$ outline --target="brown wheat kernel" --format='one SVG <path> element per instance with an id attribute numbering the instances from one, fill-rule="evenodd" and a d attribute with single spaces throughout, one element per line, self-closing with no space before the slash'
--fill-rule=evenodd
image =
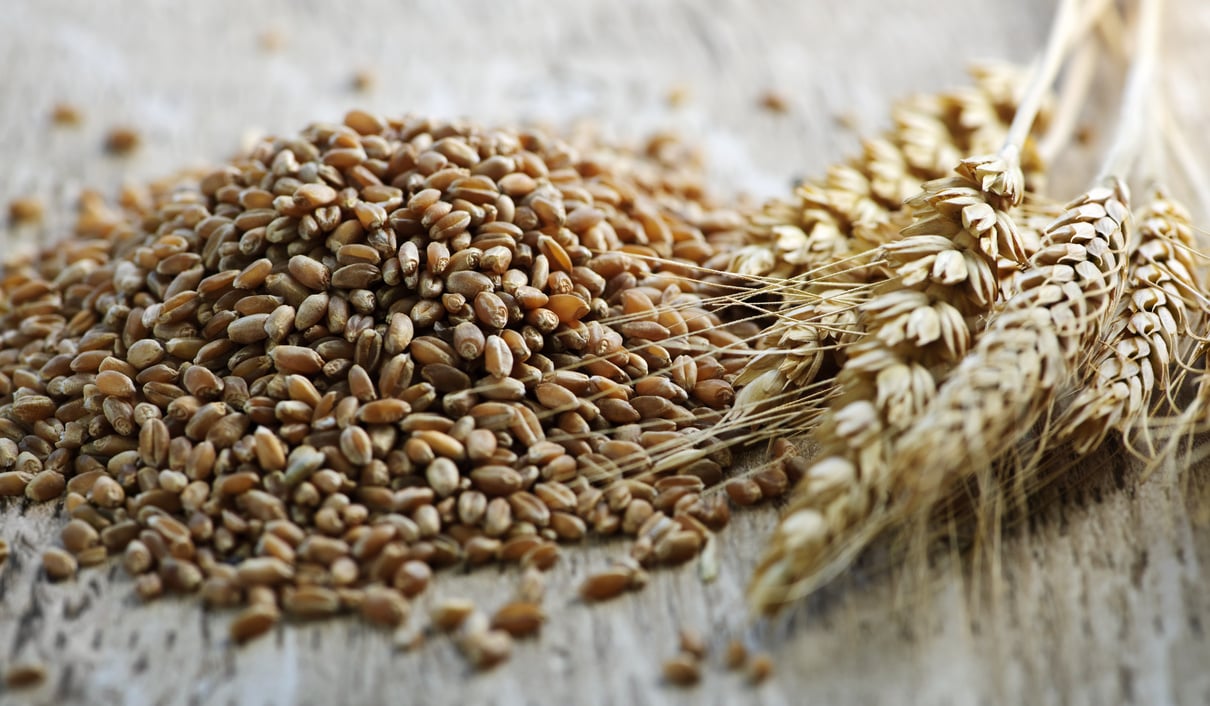
<path id="1" fill-rule="evenodd" d="M 344 429 L 339 438 L 339 446 L 348 461 L 358 466 L 364 466 L 372 460 L 373 454 L 373 447 L 369 435 L 359 426 L 349 426 Z"/>
<path id="2" fill-rule="evenodd" d="M 9 219 L 15 224 L 22 224 L 35 223 L 42 220 L 44 213 L 44 205 L 40 198 L 32 196 L 14 198 L 9 204 Z"/>
<path id="3" fill-rule="evenodd" d="M 630 587 L 633 572 L 629 568 L 615 567 L 589 576 L 580 586 L 579 592 L 583 600 L 590 602 L 609 600 L 620 595 Z"/>
<path id="4" fill-rule="evenodd" d="M 61 530 L 61 538 L 66 549 L 73 554 L 78 555 L 83 551 L 98 544 L 100 540 L 100 534 L 94 527 L 79 519 L 73 519 Z"/>
<path id="5" fill-rule="evenodd" d="M 683 531 L 670 531 L 661 539 L 655 541 L 652 557 L 655 561 L 672 565 L 683 563 L 694 557 L 701 551 L 703 540 L 701 535 L 693 531 L 681 530 Z"/>
<path id="6" fill-rule="evenodd" d="M 280 614 L 277 608 L 271 605 L 253 603 L 241 611 L 232 621 L 229 628 L 229 634 L 232 640 L 238 644 L 244 643 L 269 631 L 279 620 Z"/>
<path id="7" fill-rule="evenodd" d="M 6 471 L 0 473 L 0 496 L 16 496 L 23 495 L 29 483 L 33 479 L 33 474 L 22 471 Z"/>
<path id="8" fill-rule="evenodd" d="M 688 628 L 682 628 L 679 633 L 679 646 L 682 652 L 691 655 L 698 660 L 702 660 L 706 655 L 707 647 L 705 641 L 702 636 L 698 631 Z"/>
<path id="9" fill-rule="evenodd" d="M 686 687 L 695 685 L 701 680 L 701 670 L 697 658 L 690 654 L 683 653 L 664 661 L 662 670 L 665 681 L 675 686 Z"/>
<path id="10" fill-rule="evenodd" d="M 545 595 L 545 577 L 541 570 L 534 567 L 527 567 L 523 572 L 518 585 L 517 596 L 518 601 L 536 604 L 540 604 Z"/>
<path id="11" fill-rule="evenodd" d="M 439 498 L 450 497 L 459 487 L 461 478 L 456 462 L 444 456 L 433 459 L 428 465 L 425 476 L 430 486 Z"/>
<path id="12" fill-rule="evenodd" d="M 116 155 L 123 155 L 131 153 L 139 146 L 141 139 L 139 132 L 131 127 L 118 126 L 112 128 L 107 132 L 104 144 L 106 151 Z"/>
<path id="13" fill-rule="evenodd" d="M 102 545 L 97 545 L 86 548 L 79 552 L 76 556 L 79 566 L 85 567 L 98 565 L 104 562 L 108 559 L 109 555 L 108 549 Z"/>
<path id="14" fill-rule="evenodd" d="M 430 567 L 422 561 L 416 560 L 410 560 L 403 563 L 392 579 L 395 588 L 402 592 L 405 597 L 411 598 L 423 592 L 427 587 L 432 574 Z"/>
<path id="15" fill-rule="evenodd" d="M 77 559 L 64 550 L 56 548 L 50 548 L 43 553 L 42 561 L 47 577 L 54 581 L 66 580 L 74 577 L 78 567 Z"/>
<path id="16" fill-rule="evenodd" d="M 372 586 L 367 588 L 360 609 L 362 616 L 371 623 L 390 627 L 395 627 L 405 622 L 410 612 L 410 604 L 399 592 L 384 586 Z"/>
<path id="17" fill-rule="evenodd" d="M 44 665 L 33 663 L 22 663 L 10 666 L 5 673 L 5 684 L 10 689 L 17 690 L 35 687 L 43 683 L 47 676 L 47 671 Z"/>
<path id="18" fill-rule="evenodd" d="M 36 502 L 43 502 L 60 496 L 66 488 L 66 480 L 62 473 L 52 470 L 44 470 L 32 476 L 25 488 L 26 497 Z"/>
<path id="19" fill-rule="evenodd" d="M 759 685 L 765 681 L 773 674 L 774 668 L 774 664 L 772 659 L 768 654 L 761 653 L 754 655 L 748 665 L 747 673 L 749 681 L 755 685 Z"/>
<path id="20" fill-rule="evenodd" d="M 537 544 L 524 553 L 521 559 L 522 566 L 526 568 L 534 568 L 540 571 L 549 571 L 558 560 L 560 553 L 558 546 L 552 542 L 542 542 Z"/>
<path id="21" fill-rule="evenodd" d="M 10 552 L 10 548 L 7 540 L 0 538 L 0 566 L 2 566 L 9 556 Z"/>
<path id="22" fill-rule="evenodd" d="M 165 557 L 161 564 L 160 573 L 165 588 L 178 593 L 192 593 L 198 590 L 204 581 L 204 577 L 200 568 L 193 562 L 173 557 Z"/>
<path id="23" fill-rule="evenodd" d="M 286 589 L 282 595 L 282 607 L 288 613 L 299 617 L 310 618 L 324 617 L 336 614 L 341 608 L 341 602 L 338 593 L 331 589 L 315 585 L 303 585 L 296 588 Z"/>
<path id="24" fill-rule="evenodd" d="M 491 624 L 492 629 L 503 630 L 515 638 L 530 636 L 538 632 L 545 621 L 546 615 L 538 604 L 522 601 L 518 601 L 503 605 L 492 617 Z"/>
<path id="25" fill-rule="evenodd" d="M 761 500 L 763 495 L 760 485 L 754 480 L 750 478 L 736 478 L 727 482 L 724 486 L 728 495 L 732 501 L 741 506 L 753 505 Z"/>
<path id="26" fill-rule="evenodd" d="M 55 125 L 64 126 L 73 126 L 78 125 L 83 122 L 83 115 L 79 108 L 69 103 L 61 102 L 54 105 L 51 112 L 51 120 Z"/>
<path id="27" fill-rule="evenodd" d="M 438 601 L 430 611 L 430 619 L 436 628 L 443 631 L 451 631 L 460 627 L 465 620 L 475 611 L 475 605 L 471 600 L 455 598 L 446 598 Z"/>
<path id="28" fill-rule="evenodd" d="M 777 467 L 773 467 L 758 472 L 752 478 L 760 490 L 761 498 L 766 499 L 775 499 L 785 494 L 789 487 L 789 481 L 785 471 Z"/>
<path id="29" fill-rule="evenodd" d="M 376 72 L 371 69 L 365 68 L 355 72 L 352 79 L 352 87 L 359 92 L 367 92 L 373 90 L 379 81 Z"/>
<path id="30" fill-rule="evenodd" d="M 124 546 L 123 565 L 129 574 L 136 576 L 143 574 L 150 570 L 153 565 L 154 558 L 148 546 L 141 541 L 133 538 Z"/>
<path id="31" fill-rule="evenodd" d="M 790 106 L 788 98 L 782 93 L 776 90 L 767 90 L 759 96 L 759 105 L 764 109 L 770 112 L 779 114 L 788 112 Z"/>
<path id="32" fill-rule="evenodd" d="M 267 556 L 246 559 L 236 567 L 238 580 L 243 586 L 262 585 L 274 585 L 282 583 L 293 577 L 294 573 L 293 569 L 290 565 L 278 558 Z"/>

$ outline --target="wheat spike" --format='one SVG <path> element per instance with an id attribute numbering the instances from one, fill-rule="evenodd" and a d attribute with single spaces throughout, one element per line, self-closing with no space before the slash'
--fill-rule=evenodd
<path id="1" fill-rule="evenodd" d="M 1156 394 L 1162 391 L 1167 399 L 1172 399 L 1174 383 L 1170 378 L 1170 364 L 1188 354 L 1185 336 L 1199 326 L 1201 310 L 1197 294 L 1202 291 L 1193 254 L 1193 230 L 1187 210 L 1162 191 L 1156 191 L 1136 215 L 1140 244 L 1131 259 L 1126 289 L 1099 350 L 1103 351 L 1087 367 L 1088 372 L 1074 399 L 1065 406 L 1054 441 L 1071 443 L 1078 454 L 1085 454 L 1098 446 L 1111 431 L 1126 432 L 1141 422 L 1154 403 Z"/>
<path id="2" fill-rule="evenodd" d="M 837 435 L 847 443 L 849 454 L 828 456 L 809 469 L 757 570 L 749 593 L 754 608 L 766 612 L 813 589 L 839 571 L 864 542 L 890 523 L 902 521 L 932 507 L 956 481 L 987 465 L 1027 430 L 1069 375 L 1072 367 L 1096 336 L 1120 289 L 1128 212 L 1125 188 L 1117 182 L 1107 188 L 1096 188 L 1069 204 L 1067 212 L 1046 231 L 1042 248 L 1019 279 L 1019 290 L 908 428 L 892 443 L 885 435 L 872 404 L 858 400 L 835 413 Z"/>
<path id="3" fill-rule="evenodd" d="M 960 482 L 992 482 L 990 472 L 1000 455 L 1017 444 L 1078 369 L 1118 301 L 1125 268 L 1129 230 L 1126 186 L 1116 175 L 1126 175 L 1138 148 L 1143 90 L 1154 64 L 1155 8 L 1151 7 L 1140 24 L 1140 50 L 1126 87 L 1121 124 L 1097 186 L 1077 199 L 1047 229 L 1025 268 L 1000 288 L 1000 277 L 975 277 L 971 282 L 990 282 L 984 289 L 949 289 L 970 316 L 997 307 L 983 331 L 973 322 L 978 340 L 952 371 L 945 360 L 917 371 L 895 354 L 913 354 L 910 347 L 870 346 L 851 358 L 838 379 L 843 385 L 850 368 L 865 368 L 866 389 L 855 392 L 848 386 L 819 427 L 823 459 L 807 470 L 754 575 L 748 595 L 754 609 L 766 613 L 832 579 L 873 536 L 892 526 L 903 528 L 928 517 Z M 966 160 L 950 184 L 927 185 L 918 202 L 918 221 L 883 250 L 907 254 L 898 267 L 901 282 L 933 295 L 970 278 L 968 252 L 990 259 L 999 274 L 1007 274 L 1026 252 L 1022 242 L 1011 237 L 1009 209 L 1022 201 L 1024 184 L 1014 163 L 1045 88 L 1053 79 L 1069 46 L 1078 3 L 1067 0 L 1060 5 L 1048 46 L 997 159 Z M 916 309 L 927 302 L 916 294 L 887 292 L 904 300 L 917 297 Z M 895 396 L 919 395 L 905 404 Z M 1001 291 L 1008 299 L 1001 305 L 995 301 Z"/>
<path id="4" fill-rule="evenodd" d="M 877 289 L 869 286 L 896 274 L 879 258 L 896 255 L 894 251 L 876 249 L 901 238 L 901 230 L 921 208 L 948 210 L 943 218 L 960 217 L 962 192 L 941 193 L 949 187 L 973 187 L 988 165 L 970 166 L 969 176 L 945 179 L 950 167 L 938 167 L 938 159 L 992 148 L 1003 141 L 1009 126 L 1003 116 L 1012 115 L 1024 81 L 1019 70 L 1003 65 L 975 67 L 976 86 L 935 96 L 918 96 L 895 106 L 896 130 L 884 137 L 866 141 L 862 158 L 831 169 L 823 182 L 808 182 L 797 189 L 795 204 L 773 201 L 754 222 L 752 241 L 729 261 L 730 272 L 788 278 L 784 285 L 771 289 L 784 300 L 773 325 L 763 334 L 759 347 L 769 352 L 753 359 L 736 382 L 753 387 L 746 397 L 757 403 L 755 391 L 785 392 L 812 384 L 831 351 L 842 351 L 865 334 L 858 309 Z M 1019 171 L 1016 184 L 1041 178 L 1042 165 L 1030 149 L 1023 161 L 1029 175 Z M 931 179 L 936 199 L 919 198 L 921 180 Z M 750 408 L 742 392 L 733 416 L 746 414 Z M 988 283 L 987 267 L 973 275 Z M 982 293 L 989 287 L 978 282 L 974 286 Z M 941 276 L 953 277 L 954 268 Z M 977 217 L 972 208 L 965 213 Z"/>
<path id="5" fill-rule="evenodd" d="M 1015 165 L 998 157 L 963 160 L 954 177 L 930 182 L 909 202 L 917 221 L 904 231 L 905 237 L 882 247 L 883 258 L 895 276 L 879 285 L 874 296 L 860 307 L 866 338 L 846 349 L 847 359 L 836 381 L 842 391 L 816 433 L 825 458 L 812 467 L 795 492 L 794 500 L 754 578 L 751 594 L 755 606 L 764 611 L 785 602 L 793 592 L 809 590 L 815 581 L 830 578 L 828 566 L 839 567 L 848 559 L 828 555 L 842 546 L 841 538 L 854 529 L 862 538 L 848 540 L 847 547 L 863 545 L 865 533 L 877 530 L 878 522 L 869 522 L 885 499 L 885 481 L 891 477 L 893 440 L 921 415 L 936 392 L 937 376 L 965 357 L 971 341 L 973 314 L 989 310 L 999 293 L 996 264 L 1003 256 L 1024 260 L 1026 253 L 1015 224 L 1005 211 L 1022 200 L 1022 180 Z"/>
<path id="6" fill-rule="evenodd" d="M 1010 124 L 1002 116 L 1014 114 L 1023 79 L 1020 70 L 1007 64 L 973 67 L 974 86 L 948 93 L 916 96 L 897 103 L 892 110 L 895 128 L 884 136 L 864 141 L 862 155 L 846 164 L 832 166 L 824 179 L 807 181 L 798 187 L 791 201 L 772 200 L 752 219 L 748 241 L 727 263 L 712 263 L 740 275 L 788 278 L 811 272 L 812 279 L 820 277 L 820 270 L 854 254 L 870 250 L 895 237 L 911 218 L 902 203 L 918 191 L 922 182 L 945 177 L 963 156 L 994 151 L 1004 140 Z M 1021 160 L 1027 179 L 1038 179 L 1045 169 L 1029 146 Z"/>

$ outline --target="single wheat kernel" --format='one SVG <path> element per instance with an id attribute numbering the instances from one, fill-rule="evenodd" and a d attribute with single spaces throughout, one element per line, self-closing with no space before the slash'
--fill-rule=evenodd
<path id="1" fill-rule="evenodd" d="M 456 598 L 445 598 L 439 600 L 430 611 L 430 619 L 436 628 L 443 631 L 451 631 L 459 628 L 462 624 L 475 610 L 475 605 L 471 600 Z"/>
<path id="2" fill-rule="evenodd" d="M 15 224 L 23 224 L 34 223 L 42 220 L 44 213 L 44 204 L 38 197 L 30 196 L 14 198 L 9 204 L 9 218 Z"/>
<path id="3" fill-rule="evenodd" d="M 701 678 L 700 664 L 697 658 L 690 654 L 682 653 L 665 661 L 662 668 L 664 679 L 670 684 L 681 687 L 689 687 L 697 684 Z"/>
<path id="4" fill-rule="evenodd" d="M 368 92 L 373 90 L 376 86 L 378 82 L 377 73 L 373 70 L 368 68 L 364 68 L 356 71 L 353 76 L 352 81 L 352 87 L 359 92 Z"/>
<path id="5" fill-rule="evenodd" d="M 773 674 L 774 668 L 774 663 L 772 659 L 768 654 L 762 653 L 754 655 L 749 663 L 747 673 L 750 682 L 755 685 L 759 685 L 765 681 Z"/>
<path id="6" fill-rule="evenodd" d="M 141 141 L 140 132 L 130 127 L 118 126 L 110 129 L 105 138 L 104 148 L 113 155 L 125 155 L 134 151 L 139 145 Z"/>
<path id="7" fill-rule="evenodd" d="M 790 107 L 789 101 L 786 95 L 776 90 L 770 89 L 761 94 L 759 98 L 759 106 L 770 112 L 779 114 L 788 112 Z"/>
<path id="8" fill-rule="evenodd" d="M 232 620 L 229 629 L 230 638 L 238 644 L 244 643 L 270 630 L 280 618 L 280 614 L 275 606 L 254 603 L 243 610 Z"/>
<path id="9" fill-rule="evenodd" d="M 689 628 L 682 628 L 679 633 L 679 645 L 682 652 L 692 655 L 696 659 L 701 660 L 706 656 L 707 646 L 700 632 Z"/>
<path id="10" fill-rule="evenodd" d="M 33 663 L 22 663 L 10 666 L 5 673 L 5 683 L 8 688 L 16 690 L 35 687 L 43 683 L 47 676 L 47 671 L 44 665 Z"/>
<path id="11" fill-rule="evenodd" d="M 580 586 L 579 592 L 583 600 L 590 602 L 609 600 L 620 595 L 630 587 L 632 576 L 632 571 L 623 567 L 616 567 L 589 576 Z"/>
<path id="12" fill-rule="evenodd" d="M 66 549 L 73 554 L 77 555 L 86 549 L 97 545 L 100 540 L 100 535 L 96 529 L 87 523 L 79 519 L 73 519 L 61 530 L 61 538 Z"/>
<path id="13" fill-rule="evenodd" d="M 53 581 L 67 580 L 74 577 L 78 567 L 77 559 L 63 549 L 53 548 L 43 552 L 42 563 L 47 576 Z"/>
<path id="14" fill-rule="evenodd" d="M 25 488 L 25 496 L 36 502 L 43 502 L 60 496 L 66 488 L 66 480 L 63 474 L 53 470 L 43 470 L 33 476 Z"/>
<path id="15" fill-rule="evenodd" d="M 83 120 L 83 115 L 77 106 L 65 102 L 61 102 L 54 105 L 51 112 L 51 120 L 55 125 L 64 126 L 72 126 L 79 125 Z"/>
<path id="16" fill-rule="evenodd" d="M 361 614 L 368 622 L 388 627 L 395 627 L 406 621 L 410 611 L 410 606 L 407 600 L 399 592 L 384 586 L 374 586 L 366 589 L 364 598 L 360 606 Z"/>
<path id="17" fill-rule="evenodd" d="M 518 601 L 505 604 L 492 616 L 491 625 L 493 629 L 503 630 L 515 638 L 530 636 L 538 632 L 546 619 L 546 615 L 538 604 L 522 601 Z"/>

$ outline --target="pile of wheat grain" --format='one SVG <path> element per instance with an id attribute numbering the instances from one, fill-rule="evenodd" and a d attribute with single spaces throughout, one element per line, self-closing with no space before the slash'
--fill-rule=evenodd
<path id="1" fill-rule="evenodd" d="M 351 112 L 342 124 L 315 124 L 298 135 L 267 139 L 220 169 L 127 194 L 121 212 L 88 198 L 73 236 L 4 266 L 0 293 L 0 494 L 66 504 L 62 544 L 44 553 L 46 575 L 58 580 L 119 554 L 144 599 L 166 592 L 198 593 L 209 606 L 244 606 L 231 631 L 241 641 L 267 630 L 281 613 L 309 617 L 357 611 L 378 624 L 397 625 L 407 618 L 410 598 L 425 590 L 434 568 L 512 560 L 530 569 L 526 591 L 486 623 L 472 618 L 463 628 L 466 653 L 482 666 L 506 655 L 510 636 L 532 633 L 542 623 L 540 573 L 558 560 L 558 543 L 614 533 L 635 538 L 630 561 L 588 579 L 583 596 L 600 600 L 643 582 L 643 567 L 689 561 L 730 518 L 725 496 L 701 493 L 721 481 L 732 460 L 727 448 L 710 446 L 710 428 L 730 406 L 754 322 L 727 324 L 709 307 L 713 286 L 689 274 L 731 240 L 742 219 L 705 199 L 696 172 L 676 162 L 676 150 L 662 138 L 638 154 L 591 144 L 580 150 L 545 134 Z"/>

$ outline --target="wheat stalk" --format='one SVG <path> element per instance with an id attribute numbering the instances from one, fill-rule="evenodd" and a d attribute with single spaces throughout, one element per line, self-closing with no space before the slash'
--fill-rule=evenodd
<path id="1" fill-rule="evenodd" d="M 1163 191 L 1157 190 L 1136 215 L 1140 244 L 1133 254 L 1124 296 L 1112 318 L 1111 330 L 1088 368 L 1089 373 L 1058 423 L 1054 441 L 1071 443 L 1080 455 L 1098 446 L 1111 431 L 1125 432 L 1145 421 L 1159 391 L 1170 401 L 1175 388 L 1169 372 L 1173 362 L 1183 357 L 1187 333 L 1199 326 L 1201 310 L 1194 294 L 1202 290 L 1192 252 L 1194 245 L 1192 227 L 1188 212 Z"/>

